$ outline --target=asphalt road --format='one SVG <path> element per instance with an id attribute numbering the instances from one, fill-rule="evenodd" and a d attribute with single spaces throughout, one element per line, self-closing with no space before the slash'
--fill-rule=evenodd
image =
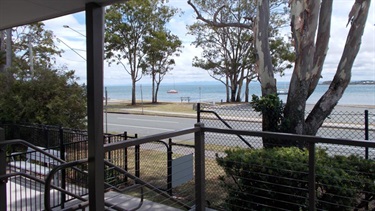
<path id="1" fill-rule="evenodd" d="M 139 137 L 180 130 L 193 127 L 196 122 L 196 118 L 167 117 L 163 116 L 147 115 L 119 114 L 117 113 L 108 113 L 108 119 L 107 124 L 109 133 L 123 133 L 125 130 L 129 135 L 138 134 Z M 246 147 L 246 144 L 238 137 L 234 135 L 229 135 L 208 133 L 205 137 L 206 143 L 225 146 L 235 146 Z M 351 152 L 353 154 L 363 155 L 364 151 L 364 148 L 349 147 L 343 146 L 336 146 L 324 145 L 321 147 L 332 150 L 332 154 L 338 154 Z M 345 136 L 341 138 L 349 138 L 354 132 L 354 130 L 329 128 L 320 129 L 318 136 L 321 135 L 325 137 L 330 137 L 325 132 L 337 136 L 332 138 L 338 138 L 339 134 Z M 248 122 L 227 121 L 234 129 L 254 130 L 261 130 L 261 125 Z M 242 137 L 255 148 L 258 148 L 262 146 L 261 138 L 255 137 Z M 194 139 L 194 134 L 190 134 L 178 137 L 173 139 L 174 142 L 188 141 L 193 143 Z M 207 126 L 222 128 L 227 128 L 224 124 L 217 120 L 207 120 L 212 122 L 207 122 Z M 370 149 L 370 155 L 371 157 L 375 156 L 375 149 Z M 107 127 L 104 123 L 104 129 Z"/>
<path id="2" fill-rule="evenodd" d="M 166 132 L 177 131 L 182 129 L 194 127 L 196 120 L 195 118 L 166 117 L 162 116 L 144 115 L 123 114 L 113 113 L 108 113 L 107 115 L 108 119 L 107 124 L 108 128 L 108 132 L 113 133 L 122 133 L 126 131 L 130 135 L 138 134 L 139 137 L 157 134 Z M 189 136 L 180 137 L 180 139 L 189 140 L 193 138 L 193 134 Z M 104 116 L 104 130 L 106 130 L 106 122 Z"/>

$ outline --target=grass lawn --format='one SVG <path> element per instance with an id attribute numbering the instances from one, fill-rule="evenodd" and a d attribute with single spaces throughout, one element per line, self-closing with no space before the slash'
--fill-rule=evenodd
<path id="1" fill-rule="evenodd" d="M 141 146 L 140 155 L 140 178 L 145 181 L 159 188 L 166 189 L 167 187 L 167 156 L 166 152 L 159 149 L 155 150 L 151 149 L 142 149 Z M 207 158 L 205 162 L 206 168 L 206 197 L 209 202 L 210 206 L 218 207 L 222 204 L 225 197 L 225 192 L 219 184 L 219 175 L 224 175 L 223 169 L 217 164 L 215 159 L 209 159 Z M 173 189 L 173 197 L 181 201 L 190 206 L 194 205 L 195 198 L 194 179 Z M 164 204 L 178 208 L 183 208 L 174 202 L 149 189 L 144 187 L 143 190 L 145 199 Z M 135 157 L 134 148 L 128 148 L 128 172 L 134 175 L 135 173 Z M 139 188 L 124 192 L 124 194 L 131 195 L 135 197 L 140 197 L 141 192 L 140 188 Z M 183 155 L 173 154 L 174 159 Z M 133 184 L 133 183 L 130 179 L 128 183 Z"/>
<path id="2" fill-rule="evenodd" d="M 193 103 L 189 103 L 167 102 L 162 102 L 154 104 L 155 103 L 145 102 L 142 103 L 138 101 L 136 105 L 131 105 L 131 103 L 126 101 L 121 101 L 117 102 L 112 102 L 108 104 L 107 109 L 108 107 L 108 112 L 121 112 L 138 113 L 142 111 L 151 111 L 170 112 L 181 113 L 192 114 L 196 114 L 196 112 L 193 108 Z"/>

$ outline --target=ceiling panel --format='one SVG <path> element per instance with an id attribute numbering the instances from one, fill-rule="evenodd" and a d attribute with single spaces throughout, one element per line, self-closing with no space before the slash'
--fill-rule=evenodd
<path id="1" fill-rule="evenodd" d="M 86 3 L 93 2 L 97 3 L 101 5 L 108 5 L 116 2 L 120 2 L 125 0 L 0 0 L 0 30 L 8 28 L 27 24 L 35 22 L 49 19 L 61 16 L 70 14 L 84 10 Z"/>

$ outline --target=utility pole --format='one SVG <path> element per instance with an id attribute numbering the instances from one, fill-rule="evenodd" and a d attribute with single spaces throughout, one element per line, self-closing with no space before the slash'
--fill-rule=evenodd
<path id="1" fill-rule="evenodd" d="M 9 68 L 10 66 L 11 68 L 12 62 L 12 29 L 10 28 L 6 30 L 7 37 L 6 42 L 6 62 L 5 69 Z"/>
<path id="2" fill-rule="evenodd" d="M 29 53 L 29 57 L 30 73 L 33 74 L 34 72 L 34 64 L 33 60 L 34 60 L 33 52 L 32 43 L 32 38 L 30 34 L 28 37 L 28 43 Z"/>
<path id="3" fill-rule="evenodd" d="M 0 72 L 4 72 L 5 70 L 11 66 L 12 56 L 12 47 L 11 49 L 12 43 L 12 30 L 11 28 L 3 31 L 0 31 L 0 51 L 4 53 L 5 60 L 5 64 L 1 67 L 0 68 Z"/>

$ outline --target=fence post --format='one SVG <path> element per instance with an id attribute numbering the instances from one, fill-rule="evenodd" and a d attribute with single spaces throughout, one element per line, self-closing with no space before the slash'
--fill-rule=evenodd
<path id="1" fill-rule="evenodd" d="M 173 139 L 169 138 L 167 152 L 167 191 L 169 195 L 172 195 L 172 140 Z"/>
<path id="2" fill-rule="evenodd" d="M 0 176 L 6 174 L 6 152 L 5 145 L 1 145 L 1 141 L 2 143 L 5 139 L 5 135 L 4 130 L 3 128 L 0 128 Z M 7 209 L 7 201 L 6 182 L 8 181 L 0 181 L 0 210 L 2 210 L 6 211 Z"/>
<path id="3" fill-rule="evenodd" d="M 140 176 L 140 145 L 136 145 L 135 148 L 135 176 L 139 178 Z M 137 134 L 135 134 L 135 138 L 138 138 Z"/>
<path id="4" fill-rule="evenodd" d="M 111 143 L 111 136 L 110 136 L 107 134 L 105 134 L 104 137 L 104 139 L 107 139 L 107 142 L 108 144 Z M 108 151 L 108 159 L 110 162 L 114 162 L 110 159 L 112 159 L 112 155 L 111 157 L 112 151 Z"/>
<path id="5" fill-rule="evenodd" d="M 365 140 L 369 140 L 369 117 L 368 119 L 369 115 L 369 111 L 367 110 L 365 110 Z M 365 157 L 366 161 L 368 159 L 369 151 L 368 147 L 366 147 L 365 150 Z"/>
<path id="6" fill-rule="evenodd" d="M 126 146 L 124 149 L 124 170 L 127 171 L 128 171 L 128 151 Z M 127 140 L 128 138 L 127 133 L 125 130 L 124 135 L 124 140 Z M 128 178 L 124 172 L 124 179 L 126 183 L 128 180 Z"/>
<path id="7" fill-rule="evenodd" d="M 309 195 L 309 211 L 315 211 L 315 203 L 316 199 L 315 186 L 315 179 L 316 181 L 315 174 L 315 144 L 314 142 L 310 142 L 309 145 L 309 159 L 308 163 L 309 167 L 309 179 L 308 183 Z"/>
<path id="8" fill-rule="evenodd" d="M 195 199 L 196 209 L 194 210 L 201 211 L 205 210 L 205 149 L 204 136 L 204 132 L 202 131 L 202 127 L 204 127 L 204 123 L 196 123 L 194 127 L 199 128 L 201 129 L 197 132 L 195 132 L 195 137 L 194 135 L 195 143 Z"/>
<path id="9" fill-rule="evenodd" d="M 66 151 L 64 143 L 64 132 L 62 127 L 60 125 L 59 132 L 59 136 L 60 154 L 60 159 L 66 161 L 65 154 Z M 61 170 L 61 188 L 65 190 L 66 188 L 66 172 L 65 168 Z M 61 208 L 64 208 L 65 206 L 66 198 L 66 194 L 63 192 L 61 192 Z"/>
<path id="10" fill-rule="evenodd" d="M 200 113 L 201 108 L 201 104 L 199 103 L 197 103 L 197 109 L 196 107 L 197 111 L 197 122 L 199 123 L 201 119 L 200 115 L 201 111 Z"/>

